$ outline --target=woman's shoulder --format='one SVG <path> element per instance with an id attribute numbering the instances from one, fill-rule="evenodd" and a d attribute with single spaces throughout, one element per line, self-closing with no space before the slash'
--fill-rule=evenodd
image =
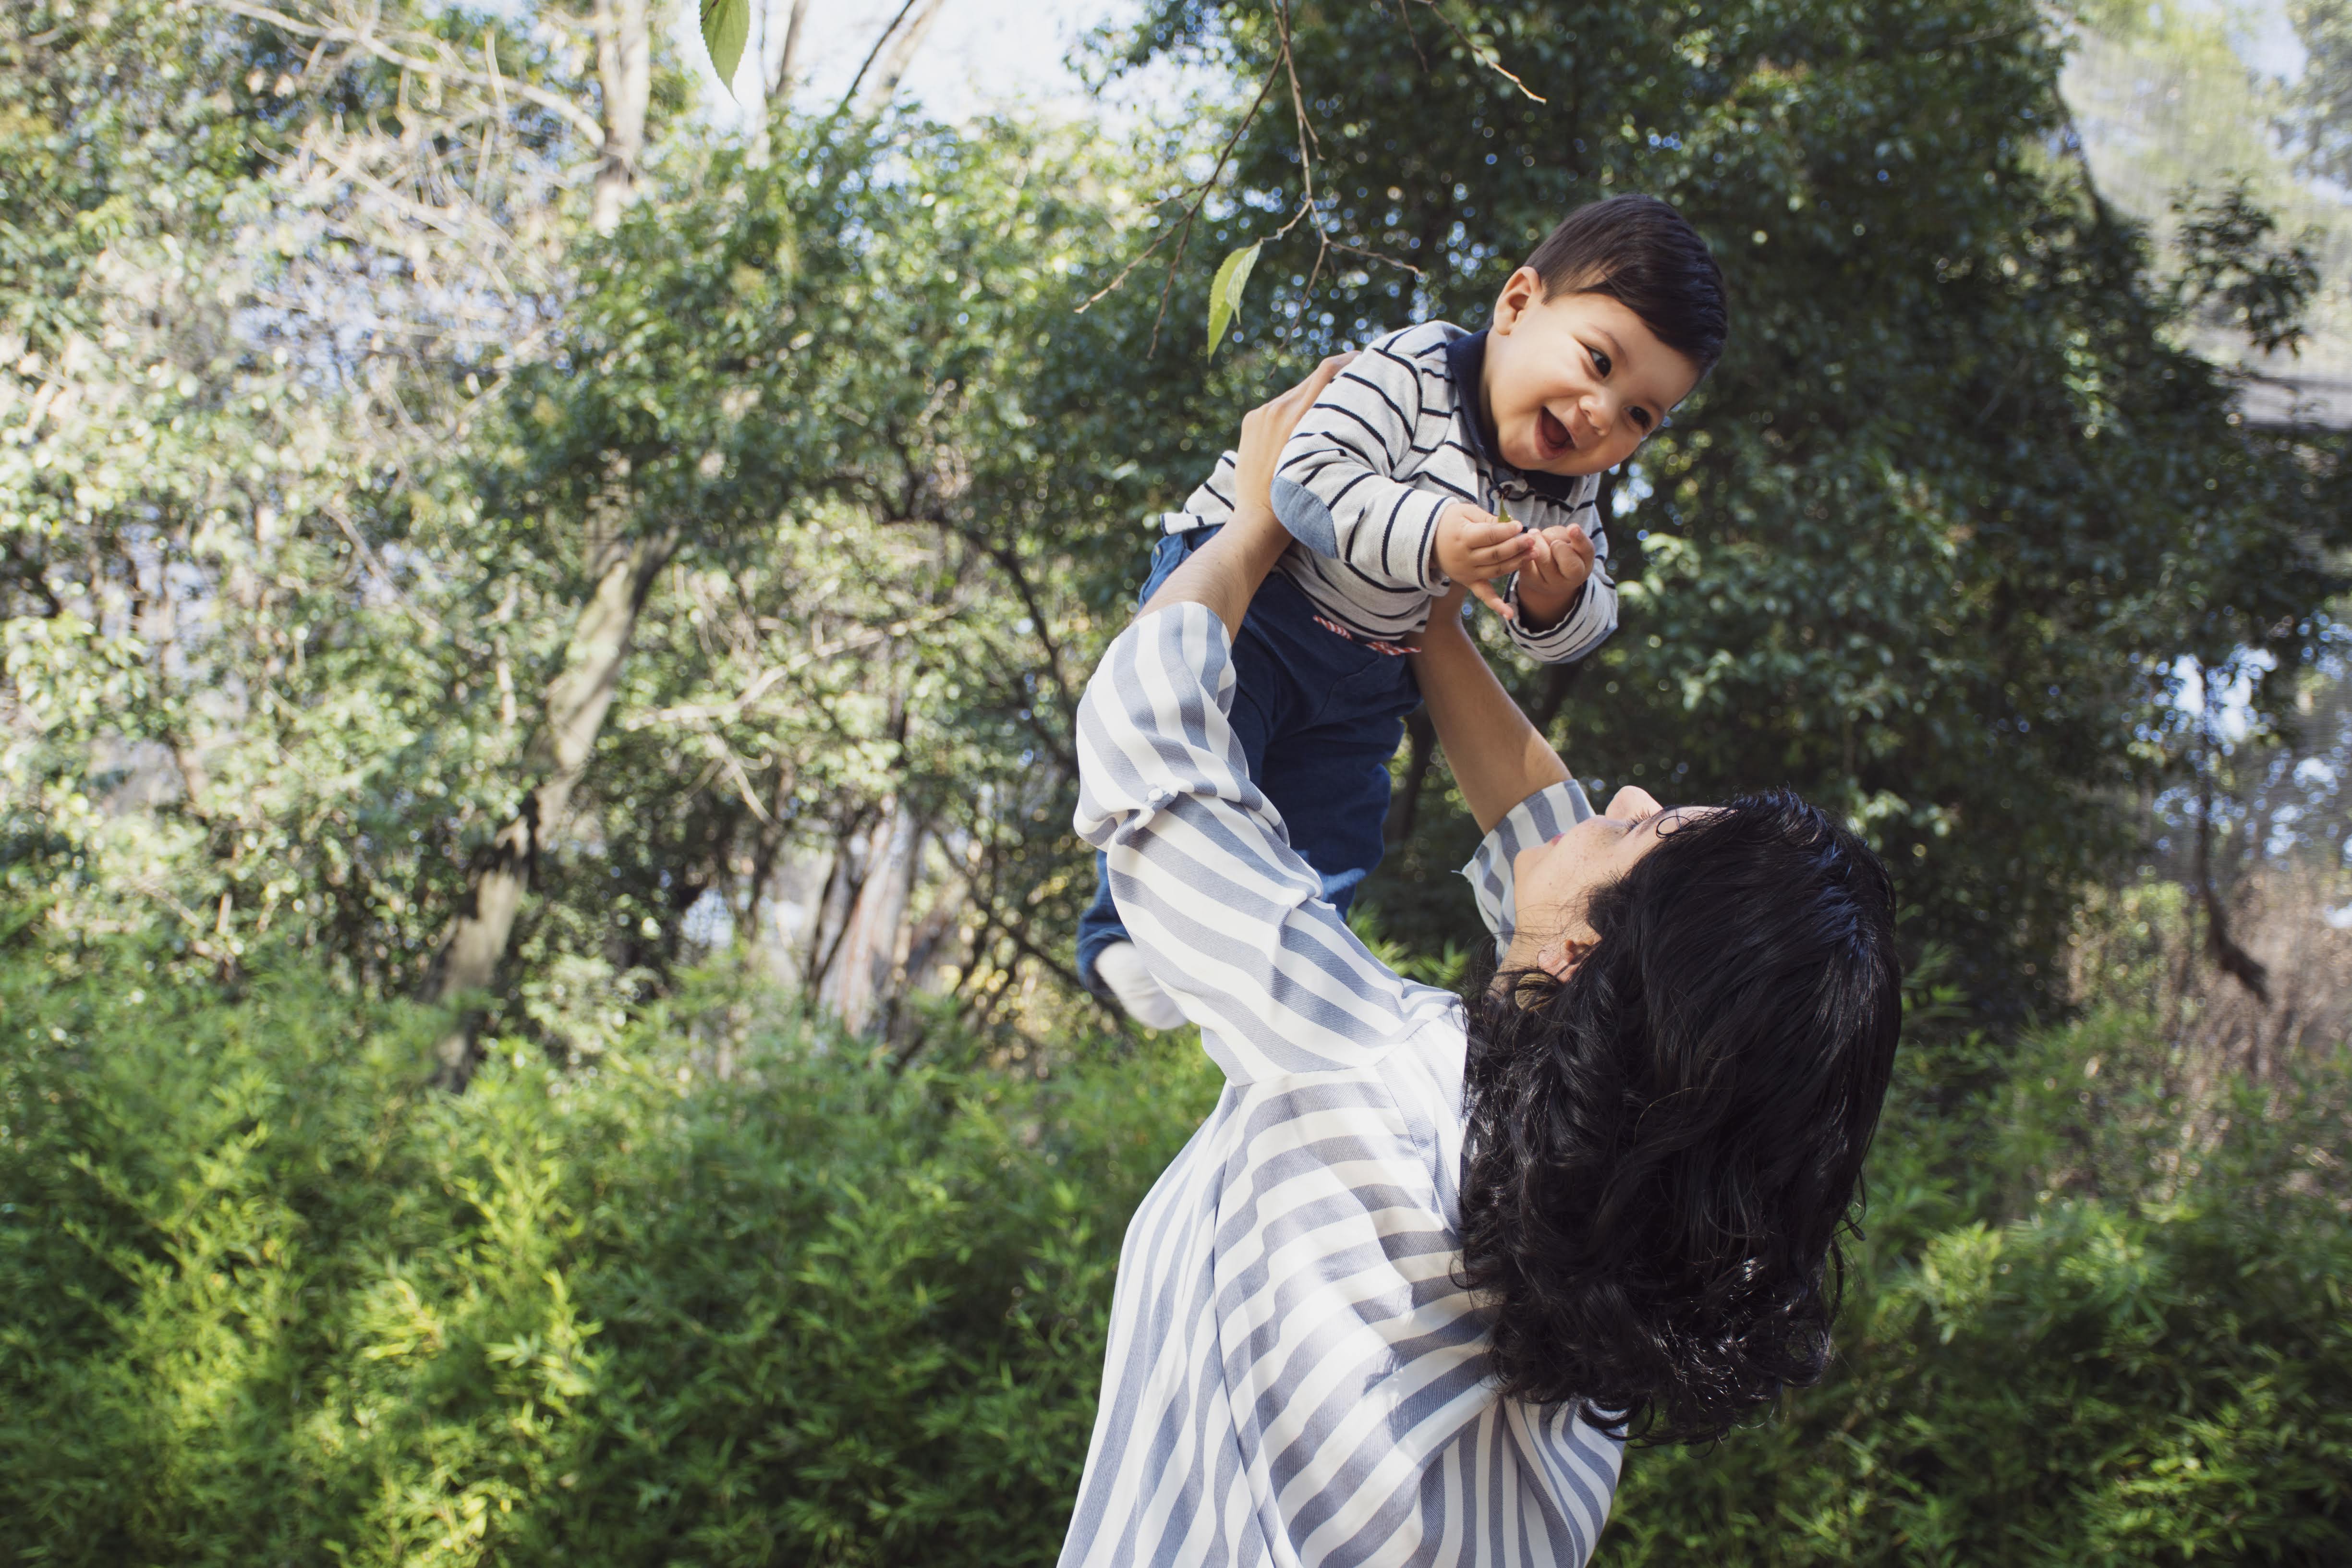
<path id="1" fill-rule="evenodd" d="M 1432 1007 L 1423 1021 L 1375 1059 L 1360 1065 L 1270 1076 L 1233 1087 L 1233 1113 L 1243 1121 L 1241 1146 L 1251 1151 L 1250 1164 L 1286 1156 L 1285 1151 L 1314 1150 L 1320 1163 L 1362 1165 L 1381 1163 L 1410 1164 L 1419 1174 L 1414 1188 L 1451 1223 L 1461 1142 L 1463 1071 L 1466 1046 L 1463 1015 L 1457 1000 L 1432 992 L 1450 1005 Z"/>

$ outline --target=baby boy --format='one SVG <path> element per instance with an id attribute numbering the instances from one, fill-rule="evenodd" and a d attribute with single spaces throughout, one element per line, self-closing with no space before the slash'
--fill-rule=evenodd
<path id="1" fill-rule="evenodd" d="M 1632 195 L 1584 205 L 1561 223 L 1502 287 L 1488 328 L 1475 333 L 1436 321 L 1374 339 L 1331 384 L 1286 444 L 1273 486 L 1274 509 L 1297 542 L 1257 595 L 1235 644 L 1234 728 L 1257 784 L 1282 817 L 1293 846 L 1323 879 L 1323 896 L 1343 912 L 1382 852 L 1391 759 L 1419 695 L 1406 659 L 1436 597 L 1461 583 L 1504 618 L 1509 637 L 1540 662 L 1569 663 L 1594 650 L 1617 626 L 1617 600 L 1597 498 L 1601 475 L 1627 458 L 1717 361 L 1728 332 L 1722 278 L 1703 240 L 1669 205 Z M 1086 983 L 1150 1026 L 1172 1026 L 1179 1015 L 1146 972 L 1118 919 L 1114 889 L 1105 878 L 1079 926 L 1078 961 Z M 1235 454 L 1229 451 L 1180 513 L 1166 514 L 1143 598 L 1231 516 Z"/>

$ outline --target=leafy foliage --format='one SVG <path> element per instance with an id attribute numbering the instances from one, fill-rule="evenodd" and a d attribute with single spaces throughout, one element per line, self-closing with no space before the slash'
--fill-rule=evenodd
<path id="1" fill-rule="evenodd" d="M 2263 353 L 2295 349 L 2304 338 L 2303 317 L 2319 280 L 2308 239 L 2279 247 L 2271 241 L 2278 221 L 2251 200 L 2247 181 L 2240 178 L 2209 199 L 2193 191 L 2179 195 L 2173 205 L 2179 223 L 2175 240 L 2183 253 L 2182 285 L 2189 309 L 2216 319 L 2219 325 L 2236 331 Z"/>
<path id="2" fill-rule="evenodd" d="M 1 981 L 9 1023 L 0 1084 L 0 1282 L 13 1305 L 0 1341 L 0 1548 L 60 1562 L 320 1560 L 396 1563 L 1045 1561 L 1055 1548 L 1086 1448 L 1117 1242 L 1128 1211 L 1204 1108 L 1210 1076 L 1197 1058 L 1161 1055 L 1045 1085 L 956 1069 L 892 1075 L 860 1053 L 715 992 L 652 1021 L 594 1072 L 572 1076 L 507 1045 L 461 1100 L 428 1089 L 430 1020 L 360 1007 L 299 972 L 266 976 L 235 1004 L 173 985 L 167 967 L 130 948 L 53 965 L 12 954 Z"/>
<path id="3" fill-rule="evenodd" d="M 1207 354 L 1213 357 L 1231 321 L 1238 314 L 1250 272 L 1262 250 L 1262 241 L 1234 249 L 1220 265 L 1212 284 L 1209 307 Z"/>
<path id="4" fill-rule="evenodd" d="M 2112 1012 L 2034 1038 L 2011 1060 L 1978 1039 L 1914 1066 L 1874 1156 L 1871 1223 L 1843 1331 L 1842 1372 L 1825 1386 L 1788 1396 L 1772 1423 L 1707 1453 L 1634 1455 L 1610 1538 L 1621 1562 L 1681 1562 L 1709 1555 L 1777 1563 L 1916 1562 L 2321 1563 L 2352 1545 L 2352 1355 L 2341 1289 L 2352 1250 L 2338 1175 L 2352 1131 L 2345 1058 L 2265 1089 L 2236 1082 L 2201 1116 L 2181 1095 L 2175 1057 L 2145 1018 Z"/>
<path id="5" fill-rule="evenodd" d="M 704 0 L 699 8 L 700 35 L 714 73 L 722 83 L 731 83 L 749 37 L 751 16 L 750 0 Z"/>
<path id="6" fill-rule="evenodd" d="M 1518 688 L 1581 773 L 1698 798 L 1784 782 L 1860 822 L 1903 870 L 1917 937 L 1948 942 L 1988 1005 L 2027 999 L 2078 886 L 2112 869 L 2127 839 L 2111 802 L 2160 759 L 2134 746 L 2169 702 L 2174 661 L 2259 647 L 2285 672 L 2313 653 L 2352 520 L 2332 448 L 2232 423 L 2229 386 L 2170 340 L 2183 305 L 2153 268 L 2144 237 L 2086 187 L 2056 89 L 2062 53 L 2039 8 L 2012 0 L 1929 0 L 1878 7 L 1712 0 L 1698 5 L 1473 7 L 1458 37 L 1417 6 L 1299 11 L 1288 46 L 1314 113 L 1329 230 L 1370 255 L 1308 284 L 1322 258 L 1310 236 L 1266 245 L 1270 308 L 1235 338 L 1236 363 L 1291 362 L 1432 314 L 1479 325 L 1503 278 L 1568 209 L 1616 190 L 1670 198 L 1707 237 L 1726 269 L 1735 308 L 1731 350 L 1695 401 L 1645 447 L 1615 490 L 1612 567 L 1628 581 L 1622 631 L 1575 671 L 1522 673 Z M 1132 54 L 1188 53 L 1250 79 L 1278 65 L 1278 38 L 1261 6 L 1174 0 L 1157 8 Z M 1299 177 L 1299 135 L 1269 119 L 1236 151 L 1230 199 L 1203 212 L 1203 245 L 1231 248 L 1279 228 Z M 1444 879 L 1466 846 L 1443 831 L 1412 843 L 1369 892 L 1418 946 L 1444 940 Z M 1540 103 L 1482 62 L 1490 47 Z"/>
<path id="7" fill-rule="evenodd" d="M 1213 1071 L 1176 1045 L 1038 1080 L 952 1063 L 906 1072 L 786 1017 L 723 974 L 655 1011 L 591 1071 L 561 1071 L 514 1039 L 499 1044 L 465 1097 L 426 1089 L 434 1019 L 359 1004 L 300 969 L 267 969 L 236 998 L 184 984 L 137 945 L 42 952 L 20 930 L 0 964 L 0 1549 L 49 1562 L 656 1563 L 1045 1563 L 1056 1551 L 1090 1430 L 1111 1276 L 1128 1214 L 1215 1093 Z M 1870 1176 L 1874 1203 L 1832 1382 L 1708 1452 L 1637 1451 L 1601 1561 L 2312 1563 L 2337 1560 L 2352 1541 L 2352 1358 L 2343 1295 L 2352 1237 L 2336 1184 L 2352 1143 L 2342 1063 L 2268 1104 L 2250 1093 L 2189 1125 L 2146 1023 L 2114 1014 L 2037 1039 L 2013 1062 L 1979 1043 L 1912 1056 Z"/>

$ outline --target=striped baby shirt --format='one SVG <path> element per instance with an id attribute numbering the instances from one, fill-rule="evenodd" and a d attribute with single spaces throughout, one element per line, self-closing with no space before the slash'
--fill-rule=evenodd
<path id="1" fill-rule="evenodd" d="M 1583 1563 L 1596 1545 L 1619 1476 L 1621 1446 L 1572 1411 L 1501 1399 L 1487 1376 L 1487 1323 L 1476 1301 L 1456 1283 L 1465 1033 L 1459 998 L 1402 979 L 1373 957 L 1327 902 L 1251 775 L 1227 721 L 1235 684 L 1227 630 L 1203 605 L 1184 603 L 1140 618 L 1112 644 L 1078 711 L 1079 832 L 1104 853 L 1121 914 L 1156 978 L 1178 1000 L 1226 1081 L 1216 1106 L 1137 1209 L 1121 1249 L 1097 1418 L 1061 1563 L 1066 1568 L 1139 1564 L 1325 1567 Z M 1580 790 L 1567 784 L 1531 796 L 1488 836 L 1466 872 L 1498 942 L 1509 940 L 1512 858 L 1591 813 Z"/>
<path id="2" fill-rule="evenodd" d="M 1619 594 L 1608 569 L 1608 543 L 1598 504 L 1599 475 L 1570 478 L 1515 470 L 1495 452 L 1478 417 L 1486 334 L 1435 321 L 1371 341 L 1328 386 L 1286 445 L 1273 485 L 1274 510 L 1297 542 L 1280 564 L 1323 616 L 1363 640 L 1393 645 L 1407 641 L 1426 624 L 1430 599 L 1452 587 L 1433 559 L 1437 518 L 1449 504 L 1464 500 L 1535 529 L 1580 524 L 1595 545 L 1594 567 L 1579 598 L 1554 626 L 1532 632 L 1517 620 L 1505 624 L 1511 639 L 1540 663 L 1568 663 L 1591 653 L 1616 628 Z M 1229 450 L 1180 512 L 1162 514 L 1161 529 L 1177 533 L 1231 517 L 1235 454 Z M 1516 576 L 1503 596 L 1517 605 Z"/>

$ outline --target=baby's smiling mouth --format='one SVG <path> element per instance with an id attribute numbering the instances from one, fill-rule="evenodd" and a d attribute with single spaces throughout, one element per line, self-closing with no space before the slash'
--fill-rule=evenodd
<path id="1" fill-rule="evenodd" d="M 1538 412 L 1538 446 L 1544 460 L 1550 460 L 1573 448 L 1575 444 L 1568 427 L 1547 409 L 1539 408 Z"/>

